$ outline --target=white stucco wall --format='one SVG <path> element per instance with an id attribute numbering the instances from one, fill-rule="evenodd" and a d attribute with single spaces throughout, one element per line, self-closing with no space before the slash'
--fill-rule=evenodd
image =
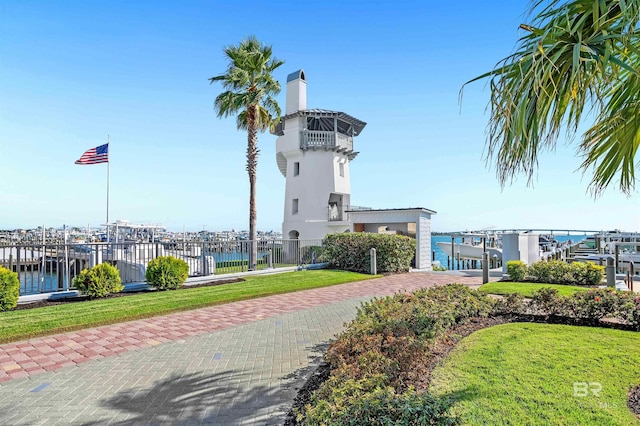
<path id="1" fill-rule="evenodd" d="M 350 213 L 350 219 L 353 224 L 365 224 L 365 232 L 377 232 L 379 226 L 386 225 L 391 229 L 400 230 L 407 230 L 407 223 L 416 223 L 416 269 L 424 269 L 428 270 L 432 268 L 431 257 L 431 214 L 436 212 L 418 208 L 420 209 L 409 209 L 354 211 Z"/>

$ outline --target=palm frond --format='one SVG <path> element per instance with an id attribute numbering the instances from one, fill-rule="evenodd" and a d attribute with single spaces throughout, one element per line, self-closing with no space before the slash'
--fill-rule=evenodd
<path id="1" fill-rule="evenodd" d="M 630 118 L 630 113 L 621 107 L 630 108 L 633 91 L 617 89 L 621 81 L 640 74 L 639 39 L 636 33 L 640 19 L 640 0 L 557 0 L 545 1 L 541 0 L 533 3 L 533 10 L 539 10 L 530 23 L 520 25 L 527 32 L 518 42 L 516 52 L 499 62 L 494 69 L 469 81 L 465 85 L 489 77 L 491 92 L 489 104 L 490 113 L 485 154 L 486 164 L 495 164 L 499 182 L 503 186 L 521 174 L 526 174 L 530 185 L 538 163 L 538 156 L 541 152 L 554 149 L 561 129 L 565 129 L 569 138 L 574 137 L 585 113 L 593 111 L 598 119 L 579 147 L 587 155 L 583 167 L 588 168 L 598 163 L 591 186 L 597 195 L 620 173 L 621 188 L 626 194 L 633 186 L 633 157 L 638 152 L 633 147 L 632 129 L 622 130 L 619 124 L 623 117 Z M 612 103 L 616 90 L 623 103 Z M 599 137 L 606 137 L 609 142 L 595 140 Z M 620 131 L 613 132 L 614 122 Z"/>

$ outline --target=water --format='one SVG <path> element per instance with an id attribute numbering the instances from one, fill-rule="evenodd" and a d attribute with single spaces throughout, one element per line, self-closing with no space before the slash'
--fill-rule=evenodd
<path id="1" fill-rule="evenodd" d="M 54 292 L 59 290 L 58 285 L 58 278 L 56 273 L 40 273 L 37 271 L 32 272 L 19 272 L 20 288 L 20 295 L 29 295 L 50 292 Z M 64 278 L 62 283 L 66 283 L 66 278 Z"/>
<path id="2" fill-rule="evenodd" d="M 439 235 L 437 236 L 432 236 L 431 241 L 431 248 L 435 253 L 435 260 L 440 262 L 441 266 L 447 267 L 447 260 L 451 255 L 446 253 L 438 246 L 437 246 L 436 242 L 451 242 L 451 236 L 443 235 Z M 567 242 L 565 241 L 571 240 L 575 243 L 580 241 L 586 238 L 586 236 L 582 234 L 578 235 L 568 235 L 553 235 L 554 239 L 560 243 Z M 462 240 L 460 238 L 456 238 L 456 242 L 460 242 Z M 479 261 L 478 264 L 479 267 Z"/>

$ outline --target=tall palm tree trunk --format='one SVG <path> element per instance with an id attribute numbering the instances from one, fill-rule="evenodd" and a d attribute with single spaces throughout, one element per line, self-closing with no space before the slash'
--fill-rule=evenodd
<path id="1" fill-rule="evenodd" d="M 247 164 L 247 170 L 249 177 L 250 188 L 249 223 L 249 236 L 251 247 L 249 254 L 249 270 L 256 270 L 258 253 L 257 246 L 257 222 L 256 191 L 257 161 L 258 156 L 257 141 L 257 131 L 255 123 L 256 117 L 256 108 L 249 108 L 247 120 L 248 126 Z"/>

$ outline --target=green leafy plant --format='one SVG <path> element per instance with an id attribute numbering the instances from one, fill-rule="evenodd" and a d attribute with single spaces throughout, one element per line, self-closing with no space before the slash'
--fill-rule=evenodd
<path id="1" fill-rule="evenodd" d="M 358 425 L 367 426 L 375 424 L 388 425 L 449 425 L 456 424 L 456 420 L 446 414 L 450 406 L 446 400 L 435 398 L 428 394 L 418 393 L 411 388 L 402 393 L 397 393 L 392 387 L 384 386 L 375 386 L 375 381 L 365 379 L 363 380 L 349 380 L 339 384 L 339 388 L 330 394 L 330 399 L 323 400 L 319 399 L 317 403 L 311 406 L 304 417 L 298 417 L 307 425 Z"/>
<path id="2" fill-rule="evenodd" d="M 410 270 L 411 262 L 415 255 L 416 241 L 412 238 L 400 235 L 393 235 L 366 233 L 340 233 L 327 235 L 322 242 L 325 249 L 325 259 L 330 263 L 331 267 L 344 270 L 367 273 L 370 269 L 371 257 L 370 253 L 372 248 L 376 249 L 377 272 L 406 272 Z"/>
<path id="3" fill-rule="evenodd" d="M 147 267 L 146 276 L 147 283 L 151 286 L 159 290 L 175 290 L 184 284 L 188 276 L 189 268 L 187 263 L 183 260 L 175 258 L 171 256 L 161 256 L 149 262 Z"/>
<path id="4" fill-rule="evenodd" d="M 497 300 L 493 307 L 492 314 L 497 315 L 509 315 L 513 314 L 518 315 L 525 313 L 526 307 L 523 294 L 517 293 L 511 293 L 506 295 L 502 298 Z"/>
<path id="5" fill-rule="evenodd" d="M 119 292 L 124 288 L 121 283 L 121 279 L 118 271 L 116 267 L 107 263 L 101 263 L 91 268 L 82 270 L 79 275 L 74 278 L 73 283 L 74 287 L 93 298 L 97 298 L 104 297 L 110 294 Z"/>
<path id="6" fill-rule="evenodd" d="M 0 311 L 9 310 L 16 307 L 19 296 L 19 291 L 20 285 L 18 275 L 10 270 L 1 266 L 0 267 Z"/>
<path id="7" fill-rule="evenodd" d="M 522 281 L 526 278 L 527 272 L 527 265 L 523 261 L 517 260 L 507 261 L 507 272 L 509 276 L 512 281 Z"/>
<path id="8" fill-rule="evenodd" d="M 591 285 L 591 286 L 600 284 L 604 277 L 604 266 L 596 265 L 590 262 L 574 262 L 570 264 L 560 261 L 542 261 L 531 264 L 527 269 L 527 276 L 528 280 L 535 282 L 554 284 Z"/>
<path id="9" fill-rule="evenodd" d="M 447 405 L 423 393 L 415 393 L 410 385 L 424 376 L 432 345 L 454 326 L 468 322 L 471 318 L 486 317 L 491 314 L 494 303 L 492 298 L 458 283 L 426 289 L 420 289 L 411 294 L 399 293 L 393 296 L 374 299 L 361 305 L 354 320 L 329 348 L 326 357 L 332 369 L 332 377 L 320 387 L 312 402 L 300 416 L 306 424 L 372 424 L 373 418 L 386 419 L 382 424 L 439 424 L 449 421 L 445 413 Z"/>

